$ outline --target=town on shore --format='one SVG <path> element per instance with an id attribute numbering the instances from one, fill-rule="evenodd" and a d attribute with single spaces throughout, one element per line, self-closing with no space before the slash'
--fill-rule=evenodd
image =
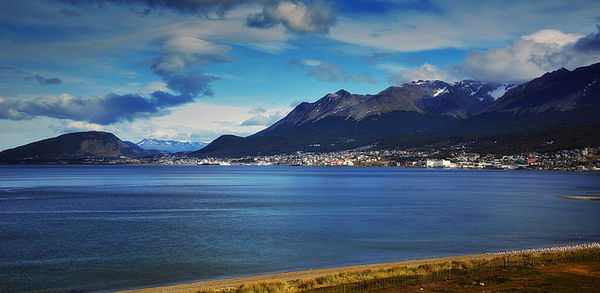
<path id="1" fill-rule="evenodd" d="M 406 150 L 376 150 L 360 149 L 322 153 L 316 152 L 297 152 L 290 154 L 248 156 L 237 158 L 192 157 L 182 153 L 176 154 L 169 154 L 148 158 L 135 158 L 123 157 L 107 159 L 99 158 L 89 158 L 82 163 L 111 164 L 150 164 L 173 165 L 277 165 L 300 166 L 333 166 L 380 167 L 433 168 L 468 169 L 534 170 L 579 171 L 600 171 L 600 148 L 583 148 L 542 153 L 534 152 L 507 155 L 489 154 L 482 155 L 478 153 L 463 151 L 454 151 L 450 153 L 444 153 L 440 151 Z"/>

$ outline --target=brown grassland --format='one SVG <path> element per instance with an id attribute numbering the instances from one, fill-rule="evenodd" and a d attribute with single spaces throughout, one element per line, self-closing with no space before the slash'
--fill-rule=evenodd
<path id="1" fill-rule="evenodd" d="M 377 292 L 381 293 L 394 292 L 574 292 L 600 292 L 600 248 L 554 252 L 540 252 L 523 254 L 491 255 L 475 255 L 349 267 L 297 272 L 206 282 L 185 284 L 136 290 L 129 292 L 150 293 L 160 292 L 227 293 L 272 293 L 287 292 L 332 293 Z"/>

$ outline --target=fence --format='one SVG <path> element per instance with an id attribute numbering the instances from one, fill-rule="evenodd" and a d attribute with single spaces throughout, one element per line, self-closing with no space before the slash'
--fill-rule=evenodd
<path id="1" fill-rule="evenodd" d="M 430 281 L 440 281 L 450 279 L 459 276 L 469 276 L 476 277 L 482 273 L 487 272 L 493 272 L 501 269 L 514 268 L 525 268 L 546 265 L 584 261 L 600 261 L 600 249 L 586 249 L 582 250 L 565 252 L 551 252 L 528 254 L 508 254 L 489 259 L 482 259 L 467 261 L 457 261 L 442 263 L 425 264 L 418 267 L 421 271 L 425 271 L 426 273 L 395 276 L 325 287 L 304 290 L 305 293 L 356 293 L 389 288 L 395 288 L 418 285 Z M 438 268 L 449 267 L 448 269 L 440 269 Z"/>

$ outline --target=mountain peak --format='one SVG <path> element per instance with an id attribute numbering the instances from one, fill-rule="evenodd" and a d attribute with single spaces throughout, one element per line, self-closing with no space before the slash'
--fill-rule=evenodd
<path id="1" fill-rule="evenodd" d="M 438 87 L 447 85 L 447 83 L 441 80 L 420 80 L 416 81 L 413 81 L 400 85 L 400 87 L 413 86 L 435 87 Z"/>
<path id="2" fill-rule="evenodd" d="M 346 96 L 351 95 L 351 93 L 343 89 L 338 90 L 335 94 L 336 94 L 340 96 Z"/>

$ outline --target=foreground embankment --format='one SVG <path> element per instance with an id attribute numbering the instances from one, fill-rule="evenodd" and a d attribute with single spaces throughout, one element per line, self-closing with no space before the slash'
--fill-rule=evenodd
<path id="1" fill-rule="evenodd" d="M 562 265 L 578 262 L 600 262 L 600 242 L 573 245 L 480 254 L 374 264 L 282 273 L 176 285 L 127 291 L 139 293 L 206 292 L 244 293 L 259 292 L 300 292 L 304 291 L 323 292 L 355 292 L 378 291 L 393 288 L 412 287 L 434 282 L 447 281 L 455 278 L 476 277 L 483 274 L 506 273 L 509 269 L 520 268 L 533 268 L 541 266 Z M 484 282 L 475 284 L 484 287 Z"/>

